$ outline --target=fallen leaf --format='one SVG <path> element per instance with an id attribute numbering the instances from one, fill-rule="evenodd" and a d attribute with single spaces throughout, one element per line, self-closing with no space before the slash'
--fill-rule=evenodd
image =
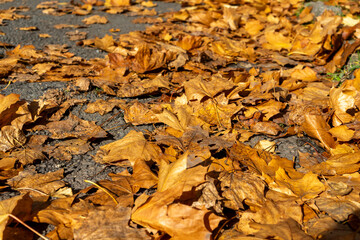
<path id="1" fill-rule="evenodd" d="M 93 122 L 86 121 L 81 119 L 74 115 L 70 113 L 67 120 L 50 122 L 46 125 L 48 129 L 51 133 L 51 138 L 56 139 L 62 139 L 72 137 L 76 137 L 81 139 L 86 140 L 94 138 L 103 138 L 107 136 L 107 134 L 102 128 L 98 126 Z"/>
<path id="2" fill-rule="evenodd" d="M 221 184 L 222 196 L 227 200 L 224 203 L 226 207 L 236 210 L 241 209 L 245 209 L 244 205 L 252 207 L 259 207 L 263 205 L 264 198 L 265 182 L 258 177 L 251 174 L 243 173 L 236 173 L 221 172 L 219 178 Z"/>
<path id="3" fill-rule="evenodd" d="M 5 239 L 7 239 L 7 236 L 11 236 L 11 232 L 8 231 L 14 231 L 16 232 L 20 230 L 16 228 L 13 229 L 8 226 L 9 225 L 13 222 L 15 222 L 13 218 L 9 216 L 9 214 L 13 215 L 25 222 L 26 221 L 30 219 L 31 211 L 33 202 L 27 193 L 26 195 L 21 195 L 1 201 L 0 202 L 0 238 Z"/>
<path id="4" fill-rule="evenodd" d="M 93 15 L 93 16 L 83 19 L 82 22 L 88 25 L 95 24 L 106 24 L 108 21 L 106 17 L 97 15 Z"/>
<path id="5" fill-rule="evenodd" d="M 287 187 L 294 193 L 298 196 L 303 200 L 306 200 L 314 198 L 318 196 L 321 192 L 325 191 L 325 187 L 324 184 L 319 181 L 317 175 L 310 172 L 306 174 L 301 178 L 297 179 L 291 179 L 286 173 L 284 169 L 280 168 L 276 171 L 275 181 L 279 184 L 285 185 Z"/>
<path id="6" fill-rule="evenodd" d="M 143 133 L 132 130 L 125 137 L 120 140 L 113 142 L 101 147 L 97 153 L 95 159 L 97 162 L 113 164 L 121 164 L 122 161 L 128 161 L 132 167 L 138 159 L 148 161 L 152 160 L 155 161 L 159 161 L 160 150 L 158 146 L 152 143 L 147 141 L 144 137 Z"/>
<path id="7" fill-rule="evenodd" d="M 86 240 L 95 239 L 99 237 L 110 239 L 147 239 L 148 237 L 145 231 L 130 227 L 128 223 L 130 219 L 131 209 L 120 206 L 113 207 L 106 206 L 102 207 L 99 207 L 90 211 L 87 215 L 86 218 L 82 223 L 80 227 L 74 230 L 74 239 L 82 239 Z"/>

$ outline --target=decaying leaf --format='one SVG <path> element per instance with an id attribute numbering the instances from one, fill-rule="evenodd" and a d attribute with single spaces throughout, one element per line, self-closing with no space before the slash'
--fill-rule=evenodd
<path id="1" fill-rule="evenodd" d="M 91 210 L 85 220 L 80 227 L 74 231 L 74 238 L 77 239 L 87 239 L 87 240 L 100 238 L 98 237 L 109 239 L 144 239 L 148 238 L 148 237 L 144 230 L 140 231 L 127 225 L 129 221 L 131 212 L 130 208 L 120 207 L 122 206 L 110 207 L 106 206 Z"/>
<path id="2" fill-rule="evenodd" d="M 23 221 L 26 221 L 30 219 L 30 217 L 32 206 L 33 201 L 32 200 L 28 194 L 23 195 L 20 195 L 0 202 L 0 238 L 5 239 L 7 239 L 10 235 L 11 237 L 11 231 L 20 231 L 16 228 L 8 228 L 8 225 L 13 222 L 14 222 L 14 219 L 9 216 L 10 213 Z M 27 234 L 32 234 L 29 232 L 27 232 Z"/>
<path id="3" fill-rule="evenodd" d="M 85 120 L 83 120 L 72 114 L 70 114 L 67 120 L 52 122 L 48 123 L 47 126 L 52 135 L 51 137 L 55 139 L 62 139 L 72 137 L 77 137 L 81 139 L 86 140 L 93 138 L 104 138 L 107 134 L 101 127 L 97 126 L 94 122 L 90 122 Z"/>
<path id="4" fill-rule="evenodd" d="M 101 147 L 97 153 L 96 157 L 96 161 L 104 163 L 117 164 L 121 164 L 122 161 L 129 161 L 130 165 L 134 165 L 136 160 L 139 159 L 147 161 L 150 160 L 158 161 L 159 157 L 160 150 L 158 146 L 149 142 L 144 138 L 143 133 L 134 131 L 132 130 L 122 139 L 111 143 Z"/>

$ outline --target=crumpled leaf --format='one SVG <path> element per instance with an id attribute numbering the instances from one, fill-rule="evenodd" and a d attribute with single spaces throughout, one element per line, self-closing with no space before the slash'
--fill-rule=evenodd
<path id="1" fill-rule="evenodd" d="M 355 153 L 350 153 L 338 154 L 330 157 L 325 161 L 327 162 L 322 162 L 318 164 L 311 167 L 311 171 L 318 174 L 325 175 L 338 175 L 357 172 L 360 168 L 360 152 L 353 152 Z"/>
<path id="2" fill-rule="evenodd" d="M 97 15 L 93 15 L 93 16 L 83 19 L 82 22 L 88 25 L 94 24 L 98 23 L 96 24 L 104 24 L 108 22 L 107 18 L 106 17 Z"/>
<path id="3" fill-rule="evenodd" d="M 99 236 L 104 239 L 144 239 L 149 238 L 145 231 L 130 227 L 128 223 L 130 219 L 131 209 L 126 207 L 118 206 L 113 207 L 105 206 L 91 210 L 86 217 L 86 218 L 82 223 L 80 227 L 74 230 L 74 239 L 94 240 L 99 238 Z"/>
<path id="4" fill-rule="evenodd" d="M 275 181 L 279 184 L 284 185 L 287 187 L 294 193 L 302 199 L 305 200 L 314 198 L 320 194 L 321 192 L 325 191 L 325 187 L 324 184 L 319 181 L 317 175 L 310 172 L 306 174 L 302 177 L 297 179 L 292 179 L 288 176 L 283 168 L 279 168 L 276 172 Z"/>
<path id="5" fill-rule="evenodd" d="M 345 141 L 350 141 L 354 135 L 355 131 L 354 131 L 350 129 L 345 125 L 341 125 L 330 129 L 329 131 L 333 136 L 337 138 L 338 141 L 342 141 L 347 142 Z"/>
<path id="6" fill-rule="evenodd" d="M 11 149 L 21 147 L 25 144 L 26 140 L 25 133 L 24 135 L 23 131 L 13 126 L 5 126 L 1 128 L 0 135 L 0 151 L 6 152 L 7 151 Z"/>
<path id="7" fill-rule="evenodd" d="M 332 122 L 334 126 L 338 126 L 342 124 L 351 122 L 354 118 L 351 114 L 348 113 L 348 110 L 355 108 L 355 97 L 358 92 L 354 87 L 346 83 L 339 88 L 332 88 L 330 91 L 330 107 L 332 107 L 335 111 L 335 113 L 333 117 Z"/>
<path id="8" fill-rule="evenodd" d="M 147 141 L 144 137 L 143 133 L 132 130 L 125 137 L 121 139 L 100 147 L 100 148 L 96 155 L 95 160 L 101 163 L 107 163 L 117 165 L 124 161 L 128 161 L 132 167 L 137 159 L 148 161 L 152 160 L 154 161 L 158 161 L 160 152 L 160 150 L 158 146 Z"/>
<path id="9" fill-rule="evenodd" d="M 220 183 L 221 181 L 222 196 L 228 200 L 224 202 L 226 207 L 236 210 L 240 209 L 244 209 L 244 204 L 251 207 L 258 207 L 263 205 L 264 197 L 264 192 L 266 184 L 258 177 L 254 175 L 247 173 L 236 173 L 221 172 L 219 178 Z"/>
<path id="10" fill-rule="evenodd" d="M 19 100 L 20 95 L 12 93 L 6 96 L 0 94 L 0 112 L 1 116 L 0 125 L 1 127 L 9 123 L 14 116 L 12 115 L 16 112 L 17 108 L 14 104 L 20 101 Z"/>
<path id="11" fill-rule="evenodd" d="M 63 177 L 64 169 L 60 169 L 54 172 L 50 172 L 46 174 L 38 174 L 33 170 L 25 170 L 19 173 L 18 176 L 11 178 L 7 182 L 12 188 L 17 190 L 21 192 L 29 192 L 32 198 L 44 198 L 46 199 L 56 192 L 59 189 L 65 186 L 65 182 L 61 181 Z"/>
<path id="12" fill-rule="evenodd" d="M 32 200 L 27 193 L 23 195 L 15 196 L 15 197 L 0 201 L 0 238 L 3 239 L 8 239 L 7 235 L 8 236 L 11 236 L 11 232 L 16 231 L 14 232 L 20 231 L 16 228 L 7 230 L 9 224 L 15 221 L 14 220 L 11 216 L 10 218 L 8 214 L 12 214 L 20 219 L 25 222 L 26 221 L 30 219 L 30 217 L 32 206 L 33 201 Z"/>
<path id="13" fill-rule="evenodd" d="M 347 220 L 348 216 L 353 213 L 359 212 L 360 207 L 359 203 L 354 201 L 342 200 L 335 198 L 320 198 L 315 200 L 315 203 L 319 210 L 325 212 L 336 221 L 341 222 Z"/>
<path id="14" fill-rule="evenodd" d="M 291 73 L 291 77 L 300 80 L 312 82 L 310 81 L 316 81 L 318 79 L 315 71 L 312 69 L 308 67 L 306 67 L 302 69 L 296 69 Z"/>
<path id="15" fill-rule="evenodd" d="M 302 212 L 300 206 L 294 201 L 289 200 L 285 201 L 276 201 L 265 199 L 263 205 L 256 209 L 256 211 L 247 211 L 242 214 L 236 227 L 240 231 L 248 235 L 253 235 L 257 233 L 261 233 L 260 229 L 264 226 L 270 224 L 276 225 L 283 221 L 287 221 L 288 219 L 292 218 L 295 223 L 302 224 Z"/>
<path id="16" fill-rule="evenodd" d="M 131 2 L 130 0 L 105 0 L 105 4 L 103 4 L 107 7 L 115 7 L 126 6 L 130 6 Z"/>
<path id="17" fill-rule="evenodd" d="M 153 49 L 148 45 L 144 45 L 139 48 L 139 49 L 134 57 L 131 62 L 131 67 L 135 72 L 142 73 L 156 69 L 163 67 L 165 67 L 169 57 L 165 52 L 161 51 L 157 51 Z"/>
<path id="18" fill-rule="evenodd" d="M 99 99 L 94 102 L 88 104 L 86 109 L 84 111 L 87 113 L 92 113 L 99 112 L 100 115 L 103 115 L 107 113 L 112 111 L 115 107 L 124 105 L 126 101 L 118 99 L 113 99 L 105 100 Z"/>
<path id="19" fill-rule="evenodd" d="M 62 139 L 72 137 L 76 137 L 81 139 L 86 140 L 94 138 L 103 138 L 107 136 L 107 134 L 102 128 L 98 126 L 93 122 L 83 120 L 74 115 L 70 113 L 67 120 L 51 122 L 47 124 L 48 130 L 52 133 L 51 138 L 58 139 Z"/>
<path id="20" fill-rule="evenodd" d="M 296 239 L 301 240 L 299 239 L 308 240 L 312 240 L 313 238 L 305 233 L 305 232 L 301 230 L 301 226 L 294 220 L 290 218 L 282 221 L 276 224 L 266 224 L 255 227 L 259 227 L 259 231 L 254 235 L 257 237 L 264 239 L 271 237 L 277 237 L 286 240 L 294 240 Z"/>
<path id="21" fill-rule="evenodd" d="M 152 232 L 158 231 L 162 231 L 167 233 L 174 239 L 210 239 L 210 231 L 217 227 L 218 223 L 223 219 L 205 209 L 197 209 L 181 203 L 172 203 L 181 194 L 182 184 L 177 184 L 174 188 L 170 188 L 164 191 L 156 193 L 150 197 L 146 195 L 145 199 L 138 198 L 135 204 L 135 209 L 132 213 L 131 220 L 145 227 Z M 140 204 L 140 200 L 145 204 Z"/>
<path id="22" fill-rule="evenodd" d="M 206 96 L 211 98 L 213 97 L 220 92 L 230 89 L 234 87 L 234 83 L 228 80 L 217 77 L 212 78 L 209 82 L 204 80 L 200 77 L 199 77 L 189 81 L 184 84 L 185 92 L 186 98 L 187 96 L 188 101 L 195 99 L 199 101 L 200 101 Z"/>
<path id="23" fill-rule="evenodd" d="M 265 33 L 265 37 L 267 42 L 263 44 L 263 47 L 268 49 L 275 50 L 279 51 L 283 49 L 290 50 L 292 47 L 291 40 L 289 37 L 285 37 L 282 33 L 270 31 L 266 31 Z"/>
<path id="24" fill-rule="evenodd" d="M 173 163 L 169 164 L 162 160 L 160 165 L 159 174 L 159 179 L 157 191 L 161 192 L 171 188 L 179 184 L 182 185 L 184 191 L 189 191 L 193 186 L 197 186 L 205 181 L 204 177 L 206 170 L 206 168 L 202 166 L 198 166 L 191 168 L 187 169 L 188 165 L 188 152 L 187 152 L 181 156 Z"/>
<path id="25" fill-rule="evenodd" d="M 307 134 L 311 137 L 318 139 L 324 146 L 328 150 L 335 147 L 336 144 L 335 141 L 329 132 L 330 128 L 329 126 L 324 119 L 320 114 L 315 114 L 305 113 L 305 122 L 303 123 L 302 128 L 305 132 Z"/>

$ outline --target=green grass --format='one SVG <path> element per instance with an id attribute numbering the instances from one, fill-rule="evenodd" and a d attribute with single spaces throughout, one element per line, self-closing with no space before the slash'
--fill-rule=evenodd
<path id="1" fill-rule="evenodd" d="M 351 75 L 355 70 L 360 68 L 360 52 L 356 52 L 356 59 L 352 60 L 353 59 L 350 59 L 348 64 L 343 67 L 343 68 L 338 70 L 334 73 L 327 73 L 327 75 L 332 81 L 337 82 L 339 87 L 345 80 L 349 79 Z"/>

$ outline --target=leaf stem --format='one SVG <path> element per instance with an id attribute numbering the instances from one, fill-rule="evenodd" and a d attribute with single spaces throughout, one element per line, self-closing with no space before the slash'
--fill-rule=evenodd
<path id="1" fill-rule="evenodd" d="M 8 216 L 14 219 L 23 225 L 31 231 L 37 235 L 41 238 L 45 240 L 49 240 L 49 239 L 39 233 L 34 229 L 32 228 L 24 222 L 18 218 L 14 215 L 12 214 L 8 214 Z"/>

